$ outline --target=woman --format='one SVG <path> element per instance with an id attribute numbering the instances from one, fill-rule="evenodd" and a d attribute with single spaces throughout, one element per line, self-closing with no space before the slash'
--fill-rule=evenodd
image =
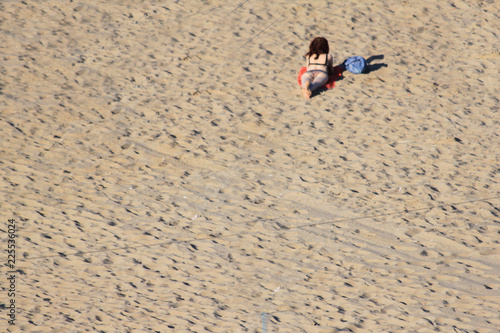
<path id="1" fill-rule="evenodd" d="M 307 70 L 301 77 L 302 92 L 305 98 L 310 98 L 313 91 L 324 86 L 327 82 L 329 77 L 329 73 L 333 73 L 333 58 L 329 53 L 329 48 L 328 41 L 322 37 L 316 37 L 310 42 L 309 51 L 305 56 L 307 61 Z"/>

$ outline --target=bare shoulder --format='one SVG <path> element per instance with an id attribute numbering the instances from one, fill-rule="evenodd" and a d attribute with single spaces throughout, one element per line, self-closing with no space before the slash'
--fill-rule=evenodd
<path id="1" fill-rule="evenodd" d="M 333 66 L 334 62 L 333 61 L 333 56 L 330 54 L 328 54 L 327 58 L 327 62 L 329 66 Z"/>

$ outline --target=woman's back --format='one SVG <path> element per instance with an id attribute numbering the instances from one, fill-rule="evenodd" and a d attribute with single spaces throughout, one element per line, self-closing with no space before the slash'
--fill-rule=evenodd
<path id="1" fill-rule="evenodd" d="M 330 55 L 324 54 L 320 54 L 316 60 L 316 54 L 307 57 L 307 70 L 310 71 L 318 70 L 328 72 L 328 68 L 332 66 L 333 62 L 333 57 Z"/>

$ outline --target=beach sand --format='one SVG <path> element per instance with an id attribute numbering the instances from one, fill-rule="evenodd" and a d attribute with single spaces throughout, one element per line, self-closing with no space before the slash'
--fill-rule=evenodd
<path id="1" fill-rule="evenodd" d="M 198 1 L 6 1 L 0 2 L 1 55 L 0 98 L 0 160 L 2 276 L 0 302 L 0 331 L 19 332 L 496 332 L 500 326 L 500 131 L 499 123 L 500 11 L 499 1 L 456 0 L 452 2 L 383 0 L 330 2 Z M 372 72 L 360 75 L 345 73 L 334 89 L 303 99 L 296 77 L 311 38 L 322 35 L 330 41 L 330 52 L 339 63 L 349 56 L 384 56 L 372 62 Z M 8 297 L 8 219 L 16 225 L 15 297 Z M 15 325 L 8 325 L 10 301 L 15 300 Z"/>

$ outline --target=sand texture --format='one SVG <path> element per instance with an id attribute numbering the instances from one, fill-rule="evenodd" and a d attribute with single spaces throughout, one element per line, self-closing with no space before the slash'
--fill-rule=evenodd
<path id="1" fill-rule="evenodd" d="M 424 1 L 227 1 L 217 0 L 15 1 L 0 1 L 0 208 L 2 219 L 0 223 L 0 332 L 499 332 L 500 322 L 500 2 L 483 0 Z M 330 52 L 338 63 L 350 56 L 376 57 L 368 74 L 345 73 L 334 88 L 303 99 L 296 77 L 311 38 L 324 35 L 330 42 Z M 7 220 L 16 220 L 16 324 L 8 325 Z"/>

